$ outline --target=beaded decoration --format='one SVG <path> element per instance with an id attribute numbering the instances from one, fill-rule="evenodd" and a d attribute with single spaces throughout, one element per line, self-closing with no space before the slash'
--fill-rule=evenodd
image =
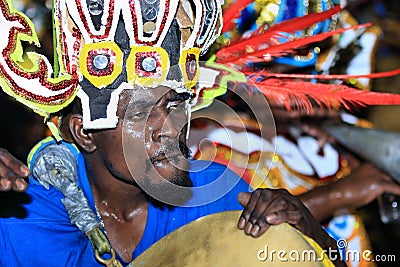
<path id="1" fill-rule="evenodd" d="M 4 91 L 32 109 L 38 113 L 46 117 L 51 113 L 59 110 L 70 102 L 75 95 L 78 82 L 78 78 L 76 74 L 70 73 L 60 73 L 56 78 L 52 78 L 53 71 L 51 65 L 45 57 L 39 54 L 32 52 L 28 52 L 24 53 L 23 48 L 22 41 L 33 43 L 37 45 L 40 43 L 35 32 L 33 23 L 23 14 L 14 9 L 12 5 L 7 1 L 0 1 L 0 5 L 1 11 L 0 16 L 1 30 L 2 36 L 0 43 L 1 50 L 0 65 L 0 82 Z"/>

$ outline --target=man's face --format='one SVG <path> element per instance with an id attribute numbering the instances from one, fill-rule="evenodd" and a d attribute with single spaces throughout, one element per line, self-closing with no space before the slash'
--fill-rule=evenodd
<path id="1" fill-rule="evenodd" d="M 192 184 L 187 171 L 189 151 L 185 143 L 185 127 L 187 120 L 185 100 L 188 98 L 188 94 L 179 94 L 169 88 L 163 87 L 152 89 L 144 89 L 139 87 L 131 90 L 126 90 L 121 93 L 117 113 L 119 121 L 116 129 L 96 132 L 96 143 L 100 154 L 109 171 L 120 179 L 139 186 L 149 195 L 154 198 L 163 200 L 164 195 L 178 195 L 187 199 L 186 193 L 175 191 L 177 185 L 189 188 Z"/>

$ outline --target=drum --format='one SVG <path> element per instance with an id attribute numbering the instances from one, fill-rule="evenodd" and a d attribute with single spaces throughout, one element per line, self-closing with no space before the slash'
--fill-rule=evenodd
<path id="1" fill-rule="evenodd" d="M 128 267 L 161 266 L 169 266 L 173 267 L 190 266 L 203 267 L 208 266 L 217 267 L 282 266 L 333 266 L 321 249 L 316 243 L 288 224 L 283 224 L 272 226 L 260 238 L 255 238 L 245 235 L 243 231 L 237 229 L 237 224 L 241 211 L 229 211 L 202 217 L 176 230 L 155 243 L 132 262 Z"/>

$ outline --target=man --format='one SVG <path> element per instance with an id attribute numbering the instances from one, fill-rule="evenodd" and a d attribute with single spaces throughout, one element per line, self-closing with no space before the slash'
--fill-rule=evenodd
<path id="1" fill-rule="evenodd" d="M 26 194 L 20 195 L 10 194 L 7 202 L 23 214 L 8 213 L 0 219 L 1 250 L 10 256 L 1 258 L 1 265 L 8 266 L 95 266 L 108 263 L 103 254 L 110 254 L 112 266 L 125 265 L 156 241 L 172 231 L 202 216 L 222 211 L 245 208 L 237 227 L 253 237 L 261 236 L 271 225 L 287 222 L 314 239 L 324 249 L 336 249 L 336 245 L 300 201 L 283 190 L 257 190 L 253 193 L 237 194 L 248 191 L 248 186 L 225 167 L 213 163 L 202 167 L 200 162 L 187 162 L 188 150 L 185 144 L 185 128 L 190 90 L 197 82 L 199 69 L 198 60 L 200 53 L 206 50 L 219 33 L 221 10 L 219 1 L 206 2 L 196 1 L 194 10 L 188 1 L 138 1 L 134 3 L 127 1 L 57 1 L 55 9 L 60 69 L 53 79 L 47 60 L 36 54 L 24 54 L 20 40 L 35 41 L 32 23 L 8 2 L 2 1 L 0 18 L 6 47 L 2 60 L 2 87 L 9 94 L 47 118 L 49 114 L 62 113 L 60 132 L 65 141 L 45 140 L 34 149 L 29 160 L 32 174 Z M 27 185 L 11 173 L 26 177 L 28 171 L 2 150 L 2 190 L 24 191 Z M 198 193 L 195 189 L 219 180 L 223 182 L 204 194 Z M 179 63 L 178 73 L 170 67 Z M 210 200 L 208 195 L 216 192 L 215 199 Z"/>
<path id="2" fill-rule="evenodd" d="M 122 118 L 115 129 L 103 131 L 84 131 L 82 123 L 82 115 L 74 113 L 68 115 L 69 133 L 82 153 L 85 160 L 88 181 L 86 186 L 83 176 L 79 178 L 89 202 L 94 201 L 96 210 L 104 224 L 104 228 L 112 246 L 118 253 L 121 261 L 129 262 L 143 250 L 169 232 L 201 216 L 220 211 L 239 208 L 239 203 L 234 203 L 238 192 L 249 188 L 245 183 L 241 182 L 225 196 L 214 202 L 198 207 L 168 207 L 154 200 L 149 200 L 152 196 L 146 194 L 138 185 L 141 179 L 147 180 L 145 184 L 159 188 L 167 181 L 172 181 L 177 184 L 190 185 L 191 181 L 184 170 L 184 156 L 176 151 L 177 147 L 166 147 L 165 144 L 179 138 L 184 143 L 184 129 L 176 129 L 171 119 L 170 113 L 182 104 L 186 98 L 167 88 L 160 88 L 152 90 L 127 90 L 121 93 L 117 114 Z M 48 190 L 34 182 L 28 189 L 32 203 L 25 206 L 29 215 L 21 220 L 11 218 L 1 222 L 2 233 L 9 233 L 7 245 L 3 248 L 14 255 L 4 263 L 11 265 L 26 261 L 44 247 L 53 254 L 57 254 L 57 258 L 39 255 L 29 261 L 30 265 L 44 260 L 49 264 L 69 262 L 68 266 L 91 266 L 95 264 L 94 257 L 88 255 L 91 249 L 88 241 L 80 231 L 71 225 L 64 226 L 70 221 L 64 216 L 56 216 L 63 208 L 60 202 L 61 194 L 52 188 Z M 246 207 L 237 226 L 248 234 L 257 237 L 267 230 L 269 225 L 289 222 L 317 240 L 326 249 L 334 244 L 307 210 L 299 201 L 284 191 L 263 190 L 254 192 L 251 197 L 248 193 L 239 195 L 239 202 Z M 136 154 L 135 166 L 153 165 L 148 168 L 136 168 L 135 173 L 131 174 L 122 156 L 122 131 L 129 132 L 140 147 L 144 139 L 147 154 Z M 201 183 L 210 182 L 226 170 L 220 166 L 213 165 L 199 173 L 190 173 L 194 187 Z M 145 99 L 155 104 L 149 108 L 148 115 L 143 115 L 143 110 L 124 116 L 131 96 L 134 106 Z M 38 241 L 28 252 L 21 248 L 21 236 L 27 242 Z M 156 234 L 147 229 L 157 217 Z M 144 137 L 134 134 L 140 132 L 145 128 Z M 51 239 L 45 239 L 46 234 L 53 233 Z M 159 174 L 166 180 L 157 180 Z M 85 171 L 78 165 L 80 174 Z M 127 124 L 132 124 L 130 128 L 122 126 Z M 39 199 L 45 197 L 46 203 Z M 173 153 L 174 159 L 168 159 Z M 18 247 L 22 250 L 19 256 Z M 79 251 L 75 256 L 73 251 Z M 231 172 L 227 176 L 234 176 Z M 155 219 L 153 212 L 157 214 Z"/>

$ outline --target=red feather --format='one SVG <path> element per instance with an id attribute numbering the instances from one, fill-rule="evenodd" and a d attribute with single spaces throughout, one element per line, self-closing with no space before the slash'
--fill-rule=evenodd
<path id="1" fill-rule="evenodd" d="M 317 13 L 313 13 L 300 17 L 296 17 L 292 19 L 284 21 L 281 22 L 270 27 L 269 30 L 279 31 L 283 31 L 292 32 L 298 30 L 307 28 L 313 25 L 314 24 L 322 21 L 328 19 L 335 14 L 339 13 L 342 9 L 340 5 L 336 5 L 336 6 L 328 10 L 321 12 Z"/>
<path id="2" fill-rule="evenodd" d="M 242 71 L 245 75 L 250 76 L 260 77 L 264 79 L 265 78 L 272 78 L 270 77 L 279 78 L 290 78 L 307 79 L 330 80 L 346 80 L 354 78 L 373 78 L 371 79 L 379 78 L 392 77 L 390 76 L 400 75 L 400 68 L 394 70 L 376 73 L 351 75 L 345 74 L 297 74 L 275 73 L 270 73 L 265 71 L 261 71 L 257 72 L 244 70 Z"/>
<path id="3" fill-rule="evenodd" d="M 228 7 L 223 11 L 223 24 L 222 33 L 226 32 L 232 29 L 235 25 L 234 20 L 238 18 L 240 16 L 240 12 L 249 4 L 253 2 L 253 0 L 238 0 Z"/>
<path id="4" fill-rule="evenodd" d="M 316 35 L 304 37 L 296 40 L 290 41 L 276 45 L 264 49 L 253 51 L 255 52 L 243 54 L 246 51 L 242 51 L 242 54 L 235 56 L 231 54 L 229 57 L 226 57 L 219 60 L 219 63 L 226 63 L 235 64 L 246 63 L 250 61 L 254 63 L 259 62 L 271 61 L 273 57 L 279 57 L 292 52 L 296 49 L 300 48 L 312 43 L 321 41 L 330 37 L 334 35 L 339 34 L 345 31 L 355 29 L 366 27 L 372 25 L 368 23 L 354 26 L 348 28 L 344 28 L 329 32 L 321 33 Z M 218 58 L 218 52 L 217 55 Z M 268 56 L 268 58 L 265 57 Z"/>
<path id="5" fill-rule="evenodd" d="M 266 79 L 261 81 L 257 81 L 258 77 L 252 77 L 251 79 L 262 93 L 266 96 L 268 100 L 277 104 L 285 106 L 288 110 L 295 108 L 304 109 L 311 112 L 313 108 L 313 103 L 329 108 L 342 106 L 347 109 L 351 109 L 352 105 L 396 105 L 400 104 L 400 95 L 398 94 L 381 93 L 355 89 L 344 85 L 314 83 L 305 81 L 271 78 Z"/>
<path id="6" fill-rule="evenodd" d="M 217 58 L 225 58 L 230 56 L 236 53 L 243 53 L 244 49 L 253 48 L 251 49 L 256 50 L 260 47 L 267 45 L 271 45 L 272 43 L 276 43 L 276 38 L 280 36 L 282 32 L 291 33 L 299 30 L 303 30 L 313 25 L 314 24 L 330 18 L 334 14 L 338 13 L 341 9 L 339 5 L 333 8 L 324 12 L 318 13 L 314 13 L 301 17 L 282 22 L 273 26 L 266 30 L 262 27 L 247 39 L 241 39 L 235 43 L 228 46 L 220 49 L 216 54 Z"/>

